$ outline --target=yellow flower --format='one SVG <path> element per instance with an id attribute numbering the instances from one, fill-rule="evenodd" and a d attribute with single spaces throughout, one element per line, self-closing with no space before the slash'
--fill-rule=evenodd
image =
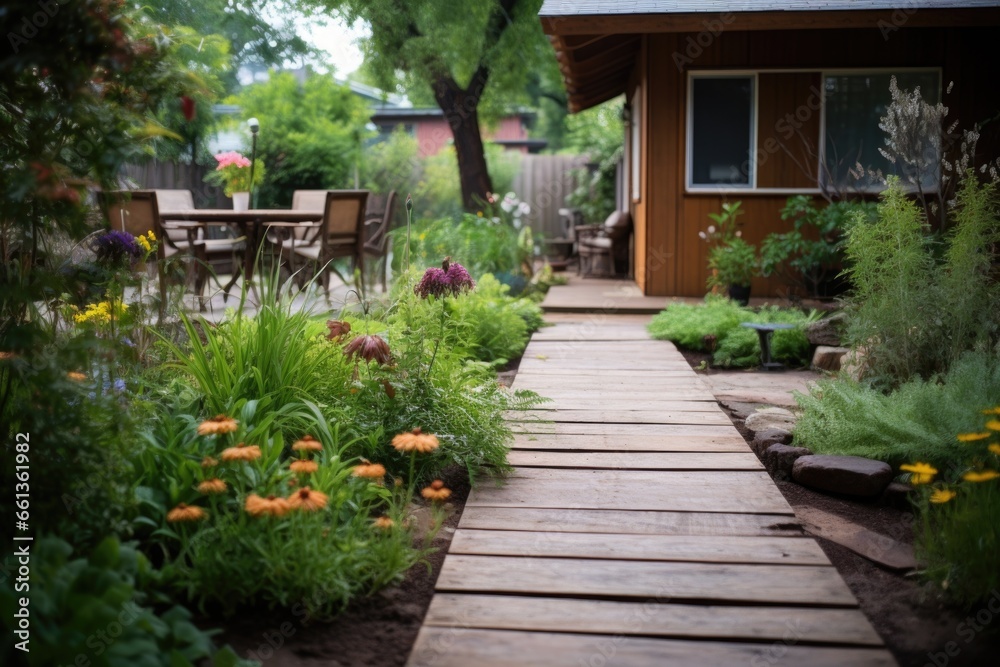
<path id="1" fill-rule="evenodd" d="M 954 490 L 941 489 L 933 492 L 930 497 L 930 503 L 941 504 L 946 503 L 955 498 L 957 494 Z"/>
<path id="2" fill-rule="evenodd" d="M 971 471 L 964 474 L 963 479 L 968 482 L 976 483 L 989 481 L 995 479 L 1000 478 L 1000 472 L 992 470 L 983 470 L 981 471 Z"/>
<path id="3" fill-rule="evenodd" d="M 992 434 L 988 432 L 983 432 L 979 433 L 969 433 L 959 434 L 956 439 L 960 442 L 970 442 L 977 441 L 989 438 Z"/>
<path id="4" fill-rule="evenodd" d="M 993 419 L 988 421 L 987 421 L 985 425 L 987 429 L 995 431 L 1000 431 L 1000 420 Z"/>
<path id="5" fill-rule="evenodd" d="M 308 487 L 304 487 L 288 497 L 288 504 L 294 509 L 301 509 L 307 511 L 315 511 L 325 508 L 328 502 L 327 495 L 317 491 L 312 490 Z"/>
<path id="6" fill-rule="evenodd" d="M 221 454 L 222 461 L 252 461 L 261 457 L 261 451 L 258 445 L 247 446 L 245 443 L 241 443 L 235 447 L 226 448 Z"/>
<path id="7" fill-rule="evenodd" d="M 420 428 L 413 429 L 413 431 L 399 434 L 394 437 L 391 444 L 396 450 L 407 453 L 415 451 L 422 453 L 428 453 L 438 448 L 439 442 L 435 436 L 430 434 L 423 434 Z"/>
<path id="8" fill-rule="evenodd" d="M 905 464 L 900 466 L 901 471 L 911 472 L 910 483 L 917 485 L 931 482 L 933 478 L 939 471 L 929 464 L 919 462 L 914 464 Z"/>
<path id="9" fill-rule="evenodd" d="M 225 492 L 227 487 L 226 483 L 222 480 L 217 478 L 213 478 L 202 481 L 198 486 L 197 489 L 200 493 L 208 495 L 215 494 L 220 494 Z"/>
<path id="10" fill-rule="evenodd" d="M 999 455 L 1000 455 L 1000 444 L 992 444 L 988 446 L 988 450 L 993 453 Z"/>
<path id="11" fill-rule="evenodd" d="M 127 311 L 128 305 L 119 300 L 113 303 L 109 301 L 104 301 L 93 304 L 88 304 L 84 312 L 75 314 L 73 318 L 76 323 L 81 324 L 89 323 L 102 324 L 109 323 L 113 317 L 120 318 Z"/>
<path id="12" fill-rule="evenodd" d="M 315 473 L 319 467 L 316 462 L 309 460 L 296 460 L 290 464 L 290 471 L 301 474 L 308 474 Z"/>
<path id="13" fill-rule="evenodd" d="M 423 489 L 421 494 L 425 499 L 437 502 L 446 500 L 451 495 L 452 491 L 446 488 L 441 480 L 434 480 L 430 486 Z"/>
<path id="14" fill-rule="evenodd" d="M 152 251 L 152 248 L 150 243 L 144 235 L 140 235 L 136 240 L 143 249 L 148 253 Z"/>
<path id="15" fill-rule="evenodd" d="M 148 239 L 153 242 L 157 241 L 157 239 L 154 233 L 151 229 L 147 234 Z"/>
<path id="16" fill-rule="evenodd" d="M 987 415 L 993 414 L 1000 415 L 1000 406 L 996 406 L 998 407 L 989 408 L 982 411 L 982 414 Z"/>
<path id="17" fill-rule="evenodd" d="M 180 503 L 168 513 L 166 518 L 168 522 L 192 522 L 201 520 L 207 517 L 207 513 L 199 507 L 195 506 L 189 506 L 183 503 Z"/>
<path id="18" fill-rule="evenodd" d="M 220 414 L 199 424 L 197 431 L 199 436 L 216 435 L 226 434 L 237 430 L 238 424 L 236 420 Z"/>

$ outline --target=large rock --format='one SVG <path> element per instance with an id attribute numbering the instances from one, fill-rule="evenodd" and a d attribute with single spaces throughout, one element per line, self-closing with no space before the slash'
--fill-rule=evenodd
<path id="1" fill-rule="evenodd" d="M 798 483 L 815 489 L 853 496 L 870 497 L 880 495 L 893 478 L 892 468 L 884 462 L 853 456 L 810 455 L 798 458 L 794 463 L 792 470 L 792 478 Z"/>
<path id="2" fill-rule="evenodd" d="M 812 359 L 812 366 L 814 370 L 837 371 L 841 369 L 842 361 L 849 351 L 849 348 L 820 345 L 817 346 Z"/>
<path id="3" fill-rule="evenodd" d="M 795 424 L 796 418 L 792 412 L 783 408 L 770 407 L 760 409 L 748 416 L 744 421 L 746 428 L 756 433 L 766 429 L 776 428 L 791 432 Z"/>
<path id="4" fill-rule="evenodd" d="M 787 480 L 791 475 L 795 461 L 804 456 L 813 454 L 809 449 L 801 447 L 790 446 L 785 444 L 772 444 L 765 450 L 763 458 L 765 466 L 772 474 L 781 479 Z"/>
<path id="5" fill-rule="evenodd" d="M 750 445 L 752 450 L 763 459 L 765 451 L 773 444 L 781 444 L 786 445 L 792 443 L 793 435 L 789 430 L 774 428 L 761 430 L 755 433 L 755 436 Z"/>
<path id="6" fill-rule="evenodd" d="M 819 345 L 839 347 L 842 343 L 842 336 L 846 321 L 846 315 L 842 312 L 836 312 L 829 316 L 812 323 L 806 327 L 806 335 L 809 342 L 815 345 Z"/>

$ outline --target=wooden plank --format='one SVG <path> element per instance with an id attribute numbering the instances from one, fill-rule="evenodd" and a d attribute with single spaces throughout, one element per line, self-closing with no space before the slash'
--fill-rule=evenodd
<path id="1" fill-rule="evenodd" d="M 700 436 L 724 436 L 732 434 L 734 429 L 731 425 L 664 424 L 599 424 L 575 423 L 512 422 L 510 425 L 514 433 L 529 433 L 567 435 L 629 435 L 650 436 L 673 435 Z"/>
<path id="2" fill-rule="evenodd" d="M 634 424 L 682 424 L 705 425 L 723 425 L 731 427 L 732 423 L 728 416 L 718 409 L 714 411 L 670 411 L 638 409 L 634 410 L 600 410 L 566 409 L 555 411 L 511 411 L 506 413 L 505 418 L 514 422 L 539 422 L 605 424 L 609 425 Z"/>
<path id="3" fill-rule="evenodd" d="M 795 645 L 783 640 L 780 644 L 697 641 L 632 637 L 623 635 L 551 633 L 427 626 L 421 629 L 407 664 L 411 667 L 523 667 L 527 665 L 544 665 L 548 667 L 579 667 L 583 665 L 613 665 L 691 667 L 732 667 L 736 665 L 765 665 L 769 667 L 895 667 L 896 663 L 887 650 L 875 648 L 822 647 Z"/>
<path id="4" fill-rule="evenodd" d="M 623 387 L 603 387 L 590 391 L 564 386 L 560 387 L 552 386 L 545 387 L 535 386 L 531 383 L 519 384 L 516 379 L 512 389 L 538 392 L 544 392 L 543 397 L 554 400 L 565 399 L 586 399 L 591 401 L 605 399 L 620 399 L 624 396 L 630 396 L 648 398 L 655 400 L 674 400 L 698 402 L 716 402 L 716 397 L 706 389 L 699 389 L 693 388 L 681 391 L 674 389 L 665 390 L 649 389 L 638 387 L 627 388 Z"/>
<path id="5" fill-rule="evenodd" d="M 507 478 L 504 486 L 484 485 L 476 487 L 468 498 L 467 506 L 525 507 L 581 509 L 656 510 L 793 514 L 791 509 L 766 472 L 739 471 L 629 471 L 607 470 L 593 471 L 569 469 L 520 468 Z"/>
<path id="6" fill-rule="evenodd" d="M 440 593 L 433 598 L 424 621 L 425 625 L 434 626 L 556 632 L 619 634 L 685 638 L 770 641 L 782 641 L 793 635 L 797 643 L 825 643 L 867 646 L 882 646 L 882 641 L 861 612 L 854 609 L 821 609 L 794 607 L 700 606 L 649 602 L 643 603 L 580 599 Z"/>
<path id="7" fill-rule="evenodd" d="M 810 534 L 827 539 L 843 546 L 868 559 L 890 569 L 903 570 L 916 569 L 918 565 L 912 545 L 903 543 L 854 523 L 836 515 L 812 507 L 802 507 L 796 510 L 796 516 L 802 523 L 805 530 Z"/>
<path id="8" fill-rule="evenodd" d="M 691 412 L 714 412 L 719 410 L 718 404 L 713 400 L 689 401 L 645 397 L 619 398 L 585 397 L 569 398 L 563 397 L 556 399 L 546 396 L 550 400 L 539 405 L 534 411 L 545 412 L 560 410 L 602 409 L 609 410 L 629 410 L 638 408 L 652 410 L 662 410 L 666 411 L 679 410 Z"/>
<path id="9" fill-rule="evenodd" d="M 519 369 L 528 372 L 537 372 L 544 373 L 546 369 L 562 368 L 579 370 L 588 369 L 619 371 L 640 371 L 647 370 L 651 367 L 658 369 L 671 370 L 691 370 L 689 365 L 678 363 L 665 363 L 660 360 L 643 358 L 597 359 L 569 359 L 565 360 L 553 359 L 540 359 L 526 356 L 522 358 Z"/>
<path id="10" fill-rule="evenodd" d="M 565 376 L 577 376 L 591 378 L 629 379 L 633 382 L 651 380 L 662 378 L 676 378 L 693 379 L 699 377 L 691 368 L 666 370 L 654 368 L 626 371 L 612 371 L 601 369 L 585 369 L 566 367 L 556 367 L 548 366 L 543 369 L 518 369 L 518 376 L 540 377 Z"/>
<path id="11" fill-rule="evenodd" d="M 559 324 L 550 327 L 546 327 L 536 332 L 532 337 L 532 342 L 560 342 L 597 341 L 617 343 L 623 341 L 640 341 L 649 340 L 649 336 L 644 326 L 598 326 Z"/>
<path id="12" fill-rule="evenodd" d="M 566 435 L 546 434 L 521 434 L 515 435 L 512 448 L 527 450 L 593 451 L 660 452 L 750 452 L 749 448 L 744 439 L 733 431 L 712 436 L 702 435 L 663 435 L 593 434 Z"/>
<path id="13" fill-rule="evenodd" d="M 548 385 L 555 389 L 581 388 L 599 393 L 610 386 L 614 386 L 631 390 L 676 390 L 680 388 L 708 391 L 708 385 L 694 374 L 662 375 L 651 374 L 646 376 L 642 370 L 627 370 L 589 374 L 585 372 L 573 371 L 572 367 L 560 368 L 551 367 L 547 368 L 525 369 L 523 367 L 515 377 L 516 384 Z"/>
<path id="14" fill-rule="evenodd" d="M 711 513 L 655 511 L 624 511 L 608 510 L 512 508 L 506 507 L 465 507 L 458 528 L 490 530 L 558 531 L 565 532 L 634 534 L 641 535 L 689 535 L 750 536 L 759 535 L 800 536 L 804 533 L 797 521 L 787 515 L 773 514 Z"/>
<path id="15" fill-rule="evenodd" d="M 815 540 L 801 537 L 715 536 L 659 536 L 609 533 L 596 535 L 584 533 L 481 530 L 460 529 L 454 535 L 449 550 L 450 554 L 544 557 L 653 561 L 685 561 L 713 563 L 781 564 L 790 565 L 831 565 Z"/>
<path id="16" fill-rule="evenodd" d="M 716 564 L 681 562 L 662 562 L 466 555 L 454 554 L 446 557 L 436 584 L 436 590 L 457 592 L 524 593 L 569 596 L 599 596 L 625 598 L 687 600 L 696 601 L 798 604 L 821 606 L 856 606 L 855 598 L 832 566 Z"/>
<path id="17" fill-rule="evenodd" d="M 513 450 L 508 456 L 509 463 L 516 467 L 535 467 L 603 469 L 654 470 L 762 470 L 763 466 L 755 454 L 751 452 L 739 453 L 690 453 L 610 452 L 535 451 Z"/>

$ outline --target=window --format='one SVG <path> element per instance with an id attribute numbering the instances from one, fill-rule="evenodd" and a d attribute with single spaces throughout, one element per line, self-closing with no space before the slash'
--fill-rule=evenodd
<path id="1" fill-rule="evenodd" d="M 824 78 L 825 132 L 824 139 L 824 178 L 829 185 L 840 188 L 858 186 L 857 179 L 849 173 L 859 164 L 867 170 L 879 170 L 886 175 L 893 174 L 902 175 L 900 165 L 891 163 L 878 150 L 884 147 L 885 132 L 878 126 L 892 100 L 889 90 L 892 72 L 854 72 L 850 73 L 825 73 Z M 925 102 L 936 104 L 940 99 L 940 75 L 938 71 L 901 71 L 895 73 L 898 88 L 911 91 L 918 86 Z M 920 175 L 922 186 L 930 189 L 937 185 L 939 159 L 935 148 L 929 144 L 924 148 L 926 164 L 935 165 Z"/>
<path id="2" fill-rule="evenodd" d="M 689 92 L 688 187 L 727 188 L 750 188 L 754 186 L 754 166 L 752 158 L 754 138 L 755 76 L 749 75 L 691 75 Z"/>

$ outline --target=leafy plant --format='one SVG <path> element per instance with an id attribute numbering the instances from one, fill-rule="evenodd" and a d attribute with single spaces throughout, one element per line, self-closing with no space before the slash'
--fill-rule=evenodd
<path id="1" fill-rule="evenodd" d="M 820 209 L 813 198 L 802 194 L 788 199 L 781 213 L 781 220 L 793 220 L 793 229 L 787 232 L 770 234 L 763 240 L 760 250 L 762 276 L 768 277 L 775 275 L 792 288 L 799 290 L 812 297 L 833 296 L 829 293 L 830 281 L 839 273 L 843 255 L 844 232 L 850 222 L 859 213 L 869 220 L 874 219 L 876 207 L 874 203 L 844 201 L 832 202 Z"/>
<path id="2" fill-rule="evenodd" d="M 509 296 L 510 288 L 500 282 L 490 274 L 486 274 L 479 279 L 475 291 L 462 299 L 456 299 L 451 306 L 451 316 L 464 342 L 468 345 L 473 358 L 499 366 L 520 355 L 526 347 L 531 331 L 538 328 L 541 317 L 541 309 L 537 304 L 526 299 L 516 299 Z"/>
<path id="3" fill-rule="evenodd" d="M 734 238 L 724 244 L 711 248 L 709 252 L 709 261 L 708 265 L 711 272 L 708 281 L 708 288 L 736 286 L 747 286 L 759 272 L 759 262 L 755 247 L 741 238 Z"/>
<path id="4" fill-rule="evenodd" d="M 989 408 L 1000 402 L 1000 363 L 994 355 L 985 353 L 967 353 L 942 377 L 929 380 L 914 378 L 887 394 L 865 385 L 844 379 L 820 381 L 810 395 L 798 395 L 797 399 L 803 411 L 795 427 L 795 442 L 820 453 L 856 455 L 884 460 L 894 465 L 915 461 L 928 461 L 946 473 L 947 479 L 954 479 L 960 464 L 964 461 L 966 450 L 954 442 L 955 434 L 973 431 L 979 427 L 978 410 Z"/>
<path id="5" fill-rule="evenodd" d="M 1000 288 L 991 274 L 1000 232 L 994 185 L 982 185 L 969 173 L 959 190 L 954 228 L 945 239 L 943 257 L 939 260 L 920 208 L 904 194 L 897 178 L 891 179 L 878 207 L 878 221 L 870 222 L 860 218 L 849 228 L 846 252 L 851 264 L 847 272 L 854 287 L 847 302 L 848 322 L 847 337 L 853 347 L 864 349 L 862 373 L 875 382 L 892 386 L 916 377 L 927 378 L 946 371 L 965 351 L 995 349 L 1000 324 L 994 315 L 1000 303 Z"/>
<path id="6" fill-rule="evenodd" d="M 237 192 L 248 192 L 254 187 L 258 187 L 264 182 L 265 170 L 262 160 L 256 159 L 252 165 L 250 159 L 235 151 L 231 151 L 218 154 L 214 156 L 217 163 L 216 169 L 206 174 L 205 181 L 223 187 L 225 195 L 230 197 Z"/>
<path id="7" fill-rule="evenodd" d="M 179 667 L 201 665 L 220 667 L 248 666 L 253 663 L 239 660 L 230 648 L 216 650 L 208 634 L 193 625 L 190 612 L 177 604 L 160 613 L 151 607 L 155 599 L 147 590 L 157 583 L 158 576 L 142 553 L 109 537 L 101 542 L 86 558 L 71 559 L 73 548 L 66 542 L 51 536 L 40 539 L 33 544 L 30 601 L 30 633 L 25 644 L 29 652 L 20 654 L 10 640 L 4 647 L 4 664 L 55 665 L 86 664 L 104 667 Z M 13 586 L 5 586 L 0 589 L 0 607 L 3 611 L 4 625 L 13 638 L 19 623 L 14 613 L 20 608 Z"/>

